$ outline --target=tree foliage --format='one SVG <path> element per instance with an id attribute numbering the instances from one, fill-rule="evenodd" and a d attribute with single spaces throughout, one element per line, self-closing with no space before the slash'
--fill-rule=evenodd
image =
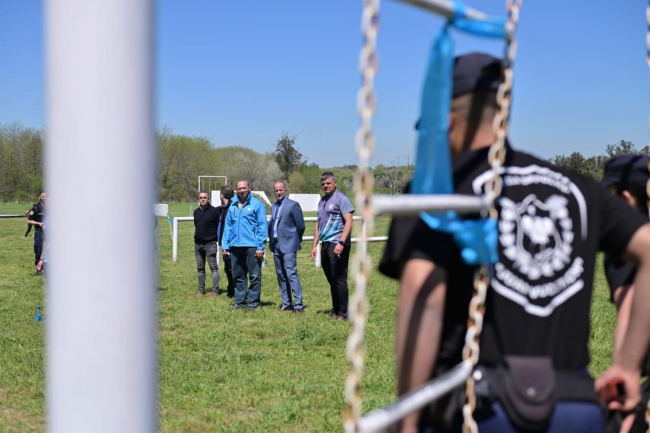
<path id="1" fill-rule="evenodd" d="M 606 145 L 605 154 L 592 156 L 587 158 L 579 152 L 573 152 L 569 155 L 557 155 L 547 160 L 551 163 L 561 168 L 572 170 L 584 175 L 588 175 L 599 181 L 602 179 L 603 172 L 605 164 L 611 159 L 624 155 L 635 155 L 648 154 L 649 148 L 637 149 L 633 143 L 629 141 L 621 140 L 619 143 Z"/>
<path id="2" fill-rule="evenodd" d="M 288 132 L 283 131 L 281 137 L 276 143 L 273 155 L 278 166 L 282 172 L 284 180 L 288 180 L 290 176 L 294 171 L 298 170 L 303 162 L 303 157 L 302 155 L 295 146 L 295 143 L 297 136 L 289 136 Z"/>

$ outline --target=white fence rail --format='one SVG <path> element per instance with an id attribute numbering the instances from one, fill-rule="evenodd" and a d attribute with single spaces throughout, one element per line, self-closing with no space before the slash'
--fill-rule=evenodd
<path id="1" fill-rule="evenodd" d="M 178 248 L 179 242 L 178 238 L 179 228 L 179 223 L 182 222 L 193 221 L 194 217 L 173 217 L 172 236 L 172 260 L 177 263 L 178 259 Z M 369 242 L 384 242 L 389 238 L 386 236 L 380 236 L 378 237 L 373 237 L 369 238 Z M 313 222 L 317 221 L 317 217 L 304 217 L 305 222 Z M 304 236 L 302 241 L 313 241 L 314 237 L 312 236 Z M 354 215 L 353 220 L 362 220 L 362 217 Z M 352 244 L 358 242 L 359 238 L 353 238 L 351 240 Z M 270 221 L 271 216 L 267 214 L 267 221 Z M 317 257 L 316 262 L 317 267 L 319 267 L 319 261 Z M 216 258 L 219 260 L 219 253 Z"/>

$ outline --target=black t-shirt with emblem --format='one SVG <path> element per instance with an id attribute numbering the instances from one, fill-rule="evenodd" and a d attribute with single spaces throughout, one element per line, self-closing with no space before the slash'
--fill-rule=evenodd
<path id="1" fill-rule="evenodd" d="M 503 355 L 551 356 L 556 369 L 571 370 L 586 368 L 589 362 L 588 348 L 590 307 L 596 252 L 602 250 L 617 257 L 621 255 L 635 231 L 648 220 L 620 199 L 608 192 L 591 179 L 570 171 L 562 170 L 530 155 L 509 148 L 502 174 L 504 182 L 503 192 L 497 204 L 499 212 L 499 261 L 494 266 L 494 275 L 486 302 L 486 312 L 481 343 L 480 362 L 489 365 L 497 365 Z M 399 278 L 401 266 L 407 259 L 418 258 L 432 261 L 447 271 L 448 278 L 442 334 L 437 365 L 444 368 L 460 362 L 473 284 L 474 268 L 465 264 L 451 235 L 431 230 L 419 217 L 395 219 L 391 224 L 389 240 L 379 267 L 381 272 L 392 278 Z M 487 162 L 488 147 L 456 156 L 452 161 L 456 193 L 472 195 L 484 193 L 485 182 L 491 178 L 491 170 Z"/>
<path id="2" fill-rule="evenodd" d="M 35 203 L 29 213 L 28 218 L 28 220 L 42 223 L 44 220 L 44 208 L 42 204 L 40 203 Z M 42 230 L 41 226 L 36 225 L 35 228 L 38 231 Z"/>

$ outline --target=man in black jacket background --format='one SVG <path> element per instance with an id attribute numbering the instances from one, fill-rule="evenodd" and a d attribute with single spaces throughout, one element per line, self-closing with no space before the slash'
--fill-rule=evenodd
<path id="1" fill-rule="evenodd" d="M 211 206 L 208 193 L 205 191 L 200 191 L 198 196 L 199 200 L 199 206 L 194 212 L 195 235 L 194 236 L 195 244 L 194 248 L 197 265 L 198 277 L 198 290 L 196 295 L 206 295 L 205 282 L 206 278 L 205 267 L 206 258 L 211 270 L 212 278 L 212 287 L 211 296 L 219 296 L 219 271 L 216 257 L 218 250 L 218 241 L 219 235 L 218 228 L 222 209 Z"/>

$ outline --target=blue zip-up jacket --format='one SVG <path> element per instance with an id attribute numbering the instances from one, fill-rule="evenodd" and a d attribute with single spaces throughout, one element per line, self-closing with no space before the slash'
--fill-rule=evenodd
<path id="1" fill-rule="evenodd" d="M 238 196 L 234 197 L 228 211 L 225 222 L 225 228 L 222 240 L 222 249 L 228 250 L 232 247 L 255 247 L 260 250 L 264 250 L 267 236 L 267 222 L 266 209 L 263 203 L 250 193 L 246 205 L 240 210 L 238 204 Z"/>

